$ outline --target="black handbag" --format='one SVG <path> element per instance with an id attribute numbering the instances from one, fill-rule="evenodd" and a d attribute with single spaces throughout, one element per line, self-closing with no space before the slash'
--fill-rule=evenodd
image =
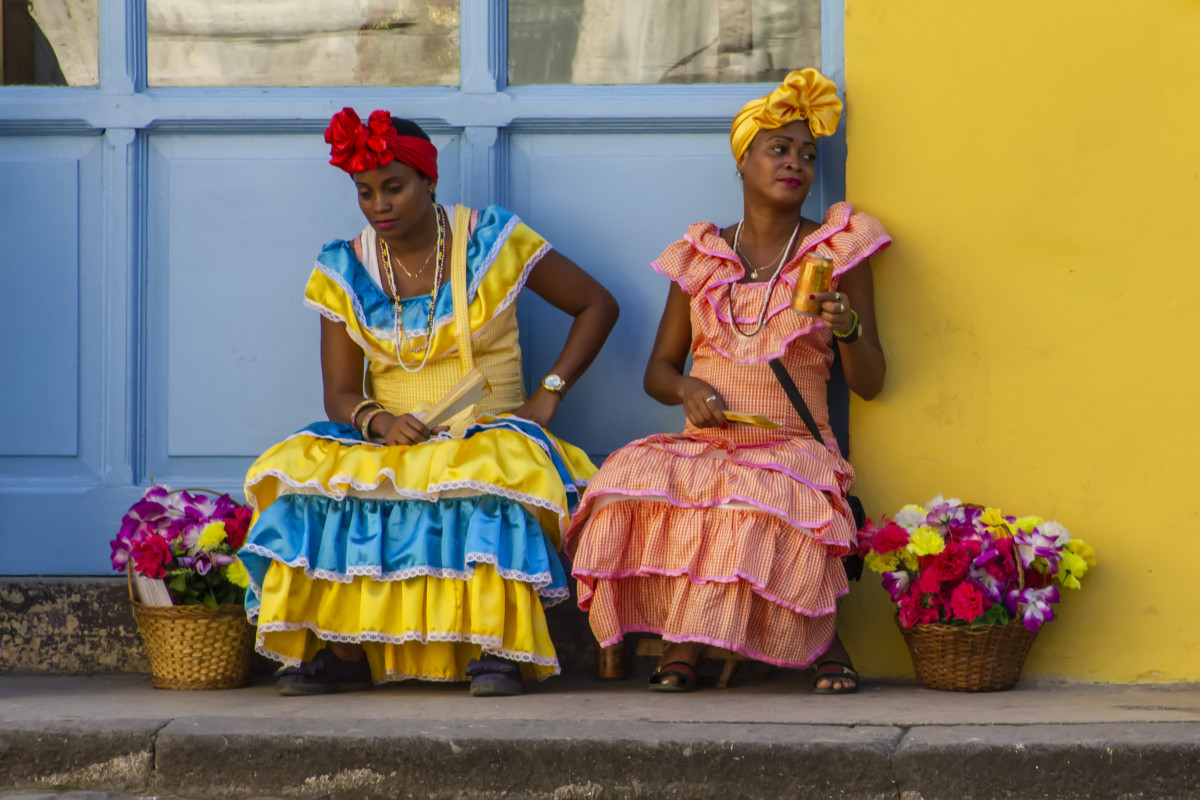
<path id="1" fill-rule="evenodd" d="M 816 441 L 824 443 L 824 440 L 814 419 L 801 393 L 786 368 L 777 357 L 768 361 L 773 372 L 787 395 L 789 400 Z M 864 564 L 861 556 L 853 553 L 842 558 L 848 580 L 860 580 Z M 851 511 L 856 530 L 861 529 L 866 520 L 865 510 L 859 498 L 854 495 L 847 495 L 846 499 Z"/>

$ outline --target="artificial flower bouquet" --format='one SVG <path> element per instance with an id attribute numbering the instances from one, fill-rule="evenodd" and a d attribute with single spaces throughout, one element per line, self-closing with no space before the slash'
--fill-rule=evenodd
<path id="1" fill-rule="evenodd" d="M 235 501 L 227 494 L 208 493 L 202 490 L 172 490 L 156 484 L 124 514 L 118 536 L 110 542 L 113 569 L 123 571 L 132 568 L 136 574 L 152 581 L 163 580 L 169 590 L 171 603 L 175 605 L 201 605 L 214 612 L 222 605 L 241 605 L 248 582 L 247 572 L 235 553 L 244 543 L 252 515 L 250 508 Z"/>
<path id="2" fill-rule="evenodd" d="M 242 605 L 249 575 L 235 554 L 245 541 L 253 511 L 224 494 L 202 490 L 173 490 L 155 485 L 126 512 L 116 538 L 111 541 L 113 568 L 127 572 L 132 600 L 136 585 L 141 602 L 133 602 L 133 612 L 150 660 L 153 687 L 167 689 L 217 689 L 241 687 L 250 682 L 254 635 Z"/>
<path id="3" fill-rule="evenodd" d="M 917 678 L 928 688 L 961 691 L 992 691 L 1010 689 L 1019 681 L 1023 665 L 1039 628 L 1053 617 L 1053 605 L 1060 600 L 1060 587 L 1079 589 L 1081 578 L 1096 564 L 1093 550 L 1058 523 L 1031 516 L 1017 517 L 938 495 L 924 506 L 906 505 L 891 519 L 884 517 L 877 523 L 867 522 L 859 532 L 859 551 L 868 567 L 882 575 L 882 582 L 896 608 L 898 625 L 909 649 Z"/>
<path id="4" fill-rule="evenodd" d="M 859 551 L 868 567 L 882 575 L 882 582 L 897 610 L 898 623 L 904 628 L 933 623 L 964 625 L 1006 624 L 1018 618 L 1029 631 L 1036 632 L 1044 622 L 1053 620 L 1053 605 L 1060 600 L 1060 587 L 1078 589 L 1082 577 L 1096 564 L 1093 550 L 1059 523 L 1032 516 L 1015 517 L 990 507 L 983 508 L 938 496 L 924 506 L 906 505 L 892 518 L 882 517 L 878 523 L 867 522 L 859 533 Z"/>

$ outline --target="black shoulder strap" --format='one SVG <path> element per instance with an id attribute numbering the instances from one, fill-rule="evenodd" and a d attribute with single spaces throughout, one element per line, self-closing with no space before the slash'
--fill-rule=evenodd
<path id="1" fill-rule="evenodd" d="M 785 367 L 777 357 L 768 361 L 771 368 L 795 409 L 816 441 L 825 445 L 824 440 L 815 421 L 802 395 Z"/>

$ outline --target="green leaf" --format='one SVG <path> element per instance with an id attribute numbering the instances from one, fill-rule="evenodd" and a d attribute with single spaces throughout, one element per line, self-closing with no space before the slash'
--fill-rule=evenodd
<path id="1" fill-rule="evenodd" d="M 169 588 L 180 593 L 184 593 L 187 586 L 187 578 L 185 574 L 177 574 L 170 579 Z"/>
<path id="2" fill-rule="evenodd" d="M 213 594 L 210 589 L 203 597 L 203 604 L 205 608 L 211 611 L 218 611 L 218 604 Z"/>
<path id="3" fill-rule="evenodd" d="M 977 622 L 980 624 L 1008 624 L 1010 620 L 1009 614 L 1003 603 L 994 603 Z"/>

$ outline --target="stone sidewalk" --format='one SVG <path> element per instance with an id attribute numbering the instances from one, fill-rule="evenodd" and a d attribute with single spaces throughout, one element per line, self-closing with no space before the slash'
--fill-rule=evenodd
<path id="1" fill-rule="evenodd" d="M 581 679 L 549 681 L 516 698 L 470 699 L 463 685 L 399 684 L 369 692 L 310 698 L 281 698 L 269 684 L 218 692 L 155 691 L 144 676 L 70 677 L 0 675 L 0 791 L 27 797 L 64 796 L 70 790 L 178 798 L 425 798 L 593 800 L 612 798 L 888 798 L 892 800 L 969 800 L 973 798 L 1200 798 L 1200 686 L 1042 686 L 975 695 L 928 691 L 909 684 L 866 684 L 858 696 L 811 696 L 806 675 L 782 672 L 770 681 L 752 678 L 728 690 L 705 689 L 690 695 L 650 694 L 638 679 L 608 684 Z"/>

